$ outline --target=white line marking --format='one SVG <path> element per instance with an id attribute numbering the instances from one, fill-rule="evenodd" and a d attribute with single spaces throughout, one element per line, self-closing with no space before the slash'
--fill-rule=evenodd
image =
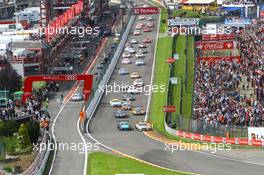
<path id="1" fill-rule="evenodd" d="M 85 138 L 83 136 L 81 131 L 80 130 L 80 118 L 78 118 L 77 125 L 78 132 L 85 146 L 85 157 L 84 164 L 83 175 L 87 175 L 87 160 L 88 156 L 86 144 Z"/>
<path id="2" fill-rule="evenodd" d="M 159 15 L 158 25 L 157 29 L 156 40 L 155 46 L 154 57 L 153 66 L 152 64 L 151 80 L 150 87 L 152 87 L 154 79 L 155 68 L 156 60 L 156 55 L 157 49 L 158 39 L 160 38 L 158 38 L 160 27 L 160 21 L 159 23 L 161 15 L 160 13 Z M 148 99 L 146 113 L 144 121 L 147 122 L 149 117 L 149 113 L 150 107 L 152 96 L 152 91 L 150 91 L 149 97 Z"/>

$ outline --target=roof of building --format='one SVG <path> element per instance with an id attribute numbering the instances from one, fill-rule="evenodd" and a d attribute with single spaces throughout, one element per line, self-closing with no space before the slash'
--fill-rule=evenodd
<path id="1" fill-rule="evenodd" d="M 215 0 L 189 0 L 183 3 L 186 4 L 202 4 L 200 5 L 211 4 L 213 2 L 215 2 Z"/>

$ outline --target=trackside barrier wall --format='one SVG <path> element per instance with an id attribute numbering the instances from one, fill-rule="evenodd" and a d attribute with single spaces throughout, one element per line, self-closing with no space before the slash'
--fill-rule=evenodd
<path id="1" fill-rule="evenodd" d="M 44 171 L 46 164 L 47 161 L 50 153 L 50 149 L 46 149 L 44 152 L 38 153 L 37 157 L 34 160 L 34 161 L 27 170 L 22 173 L 24 175 L 42 175 Z M 51 138 L 47 132 L 42 140 L 42 143 L 51 142 Z M 49 140 L 48 138 L 49 136 Z"/>
<path id="2" fill-rule="evenodd" d="M 264 141 L 256 140 L 250 140 L 246 138 L 230 138 L 214 136 L 204 135 L 187 132 L 185 132 L 177 130 L 170 128 L 164 121 L 165 125 L 165 128 L 168 133 L 175 136 L 193 140 L 206 142 L 215 143 L 220 143 L 236 145 L 242 145 L 264 147 Z"/>
<path id="3" fill-rule="evenodd" d="M 131 16 L 126 29 L 124 33 L 117 49 L 107 70 L 106 71 L 104 76 L 100 83 L 99 87 L 105 87 L 108 83 L 117 64 L 119 58 L 121 54 L 122 50 L 125 45 L 126 41 L 128 37 L 134 21 L 135 20 L 135 16 Z M 104 93 L 105 92 L 98 88 L 95 93 L 93 98 L 90 102 L 88 107 L 86 111 L 86 115 L 88 118 L 92 117 L 97 108 Z"/>

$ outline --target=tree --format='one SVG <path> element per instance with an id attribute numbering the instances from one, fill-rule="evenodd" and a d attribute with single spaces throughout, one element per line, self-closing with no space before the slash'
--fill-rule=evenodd
<path id="1" fill-rule="evenodd" d="M 25 149 L 31 146 L 30 138 L 29 135 L 27 126 L 23 123 L 20 125 L 20 127 L 18 131 L 19 145 L 19 146 L 21 149 Z"/>
<path id="2" fill-rule="evenodd" d="M 19 90 L 20 90 L 22 85 L 21 76 L 17 74 L 17 73 L 9 64 L 8 68 L 0 71 L 0 89 L 4 89 L 5 88 L 11 91 L 12 92 Z"/>
<path id="3" fill-rule="evenodd" d="M 31 121 L 33 122 L 28 123 L 28 131 L 31 142 L 32 143 L 36 143 L 40 134 L 40 126 L 39 122 L 35 121 Z"/>
<path id="4" fill-rule="evenodd" d="M 16 121 L 12 120 L 4 121 L 0 120 L 0 136 L 3 136 L 8 137 L 13 136 L 14 133 L 18 131 L 18 123 L 17 125 Z"/>

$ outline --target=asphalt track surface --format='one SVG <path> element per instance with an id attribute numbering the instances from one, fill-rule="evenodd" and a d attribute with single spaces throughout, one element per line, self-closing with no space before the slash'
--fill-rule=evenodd
<path id="1" fill-rule="evenodd" d="M 190 151 L 178 151 L 173 153 L 169 151 L 165 151 L 165 145 L 162 143 L 151 139 L 142 133 L 137 131 L 125 132 L 119 132 L 116 127 L 119 120 L 115 119 L 113 115 L 113 109 L 110 107 L 109 102 L 112 98 L 121 98 L 121 93 L 111 93 L 104 96 L 94 118 L 93 119 L 90 125 L 90 131 L 93 137 L 103 144 L 121 152 L 138 158 L 151 163 L 168 168 L 184 171 L 202 174 L 227 174 L 248 175 L 263 174 L 264 170 L 264 162 L 259 161 L 262 165 L 257 165 L 244 162 L 243 156 L 237 160 L 229 159 L 228 155 L 224 158 L 217 157 L 203 153 L 201 153 Z M 55 103 L 50 105 L 51 116 L 58 116 L 54 130 L 54 133 L 58 142 L 69 146 L 83 143 L 82 139 L 78 132 L 77 126 L 78 116 L 83 104 L 70 102 L 65 104 L 63 110 L 58 114 L 62 106 Z M 125 67 L 129 69 L 129 71 L 139 71 L 143 76 L 144 84 L 150 84 L 153 57 L 154 56 L 157 27 L 156 27 L 151 33 L 147 33 L 136 37 L 132 36 L 129 37 L 128 41 L 132 41 L 130 40 L 135 37 L 138 41 L 142 41 L 145 36 L 149 37 L 153 40 L 151 44 L 149 44 L 147 49 L 149 52 L 145 58 L 146 66 L 138 67 L 134 66 L 135 60 L 135 55 L 133 58 L 133 64 L 129 65 L 121 65 L 119 61 L 115 71 L 111 78 L 110 84 L 116 83 L 117 84 L 129 82 L 132 83 L 131 79 L 127 76 L 120 76 L 118 73 L 118 67 Z M 65 150 L 60 149 L 57 153 L 53 166 L 52 174 L 56 175 L 67 174 L 73 175 L 78 174 L 83 174 L 83 169 L 85 161 L 85 157 L 83 153 L 79 153 L 80 150 L 74 151 L 69 151 L 64 146 Z M 137 98 L 134 104 L 147 106 L 148 95 L 142 95 L 137 95 Z M 132 125 L 138 121 L 143 121 L 145 116 L 133 116 L 131 113 L 129 120 Z M 81 91 L 82 87 L 80 86 L 76 91 Z M 157 15 L 155 19 L 157 26 L 158 17 Z M 91 142 L 89 139 L 86 139 L 87 144 Z M 102 146 L 99 150 L 106 151 Z M 138 18 L 133 27 L 139 22 Z M 249 154 L 248 159 L 252 159 Z"/>
<path id="2" fill-rule="evenodd" d="M 129 119 L 116 119 L 113 115 L 113 108 L 109 105 L 109 101 L 114 98 L 122 98 L 122 92 L 113 92 L 104 95 L 94 117 L 91 121 L 89 129 L 92 136 L 99 142 L 121 152 L 148 162 L 164 167 L 177 170 L 200 174 L 217 175 L 229 174 L 236 175 L 259 175 L 264 173 L 264 160 L 259 158 L 256 162 L 247 162 L 242 155 L 240 158 L 233 158 L 229 155 L 225 156 L 203 152 L 187 151 L 176 151 L 172 153 L 171 151 L 165 149 L 165 144 L 151 139 L 147 137 L 142 133 L 135 130 L 135 131 L 122 132 L 117 130 L 117 125 L 119 121 L 129 121 L 133 126 L 136 122 L 144 120 L 144 116 L 134 116 L 130 113 Z M 144 33 L 144 35 L 136 36 L 130 35 L 127 42 L 130 42 L 132 38 L 136 38 L 139 41 L 143 41 L 143 37 L 150 37 L 153 42 L 149 44 L 147 49 L 149 52 L 145 60 L 147 65 L 140 67 L 135 66 L 135 56 L 133 56 L 132 63 L 131 65 L 122 65 L 120 59 L 112 76 L 109 85 L 120 84 L 129 82 L 132 83 L 132 80 L 127 76 L 122 76 L 118 74 L 118 70 L 120 67 L 124 67 L 131 71 L 139 71 L 143 76 L 142 78 L 145 84 L 150 84 L 152 65 L 154 55 L 158 16 L 155 16 L 155 20 L 156 28 L 150 33 Z M 138 105 L 142 105 L 146 108 L 148 97 L 149 96 L 142 93 L 136 96 L 136 100 L 133 104 Z M 134 31 L 136 23 L 143 22 L 137 18 L 130 33 Z M 252 157 L 248 157 L 248 160 L 252 160 Z"/>

